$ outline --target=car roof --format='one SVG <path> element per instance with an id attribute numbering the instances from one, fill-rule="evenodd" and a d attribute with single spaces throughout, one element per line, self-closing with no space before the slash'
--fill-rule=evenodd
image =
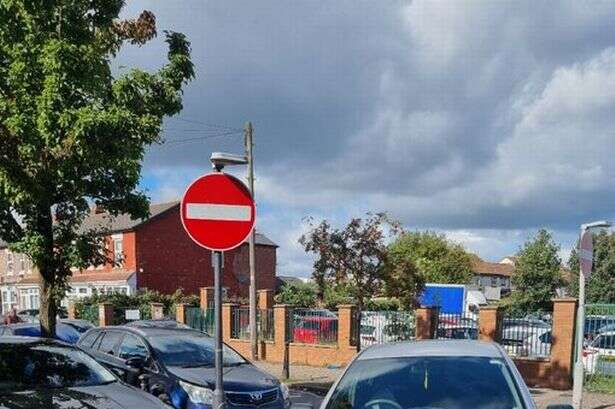
<path id="1" fill-rule="evenodd" d="M 363 360 L 385 358 L 439 356 L 443 357 L 448 356 L 465 356 L 478 357 L 501 358 L 503 355 L 499 347 L 492 343 L 472 340 L 422 340 L 375 345 L 366 349 L 362 354 L 358 356 L 357 360 Z"/>
<path id="2" fill-rule="evenodd" d="M 109 330 L 120 330 L 118 331 L 133 333 L 144 337 L 157 336 L 167 336 L 191 334 L 200 334 L 206 336 L 207 335 L 197 330 L 192 329 L 176 328 L 155 327 L 123 326 L 108 326 L 106 327 L 98 327 L 88 330 L 88 332 L 92 331 Z"/>
<path id="3" fill-rule="evenodd" d="M 48 345 L 71 346 L 64 342 L 53 339 L 36 337 L 24 336 L 2 336 L 0 339 L 0 344 L 26 344 L 30 345 L 43 344 Z"/>

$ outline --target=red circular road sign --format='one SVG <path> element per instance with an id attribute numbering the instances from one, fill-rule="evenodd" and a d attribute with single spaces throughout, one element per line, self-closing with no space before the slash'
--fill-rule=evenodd
<path id="1" fill-rule="evenodd" d="M 254 201 L 247 187 L 236 177 L 223 173 L 213 173 L 200 177 L 191 183 L 184 195 L 181 202 L 181 218 L 184 228 L 193 241 L 203 247 L 213 251 L 223 251 L 230 250 L 242 244 L 248 237 L 254 226 L 256 214 Z"/>

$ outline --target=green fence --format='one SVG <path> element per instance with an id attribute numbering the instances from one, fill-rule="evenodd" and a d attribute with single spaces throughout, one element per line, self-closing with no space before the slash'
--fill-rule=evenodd
<path id="1" fill-rule="evenodd" d="M 615 393 L 615 304 L 588 304 L 586 307 L 584 336 L 583 360 L 586 376 L 586 386 L 589 390 L 604 392 Z"/>
<path id="2" fill-rule="evenodd" d="M 186 314 L 186 324 L 190 327 L 206 333 L 213 336 L 215 319 L 214 314 L 214 310 L 210 308 L 204 311 L 197 307 L 191 307 L 186 309 L 185 316 Z"/>
<path id="3" fill-rule="evenodd" d="M 83 308 L 80 312 L 79 317 L 77 318 L 86 320 L 92 323 L 93 325 L 98 326 L 99 324 L 99 309 L 98 305 L 87 305 L 83 307 Z"/>

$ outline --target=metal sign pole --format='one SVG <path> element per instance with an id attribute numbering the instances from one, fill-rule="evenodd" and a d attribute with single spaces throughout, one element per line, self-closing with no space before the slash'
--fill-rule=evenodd
<path id="1" fill-rule="evenodd" d="M 225 409 L 225 401 L 223 385 L 223 355 L 222 332 L 222 287 L 221 278 L 223 266 L 223 253 L 215 250 L 212 254 L 212 259 L 214 270 L 214 276 L 215 316 L 215 363 L 216 379 L 213 400 L 213 409 Z"/>

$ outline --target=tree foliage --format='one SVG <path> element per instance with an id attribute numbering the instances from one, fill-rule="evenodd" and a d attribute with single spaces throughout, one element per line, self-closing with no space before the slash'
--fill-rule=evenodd
<path id="1" fill-rule="evenodd" d="M 401 230 L 399 223 L 392 221 L 383 213 L 374 214 L 368 213 L 364 219 L 354 218 L 343 228 L 334 228 L 328 221 L 324 220 L 317 224 L 311 224 L 311 229 L 299 239 L 306 252 L 316 254 L 313 277 L 317 286 L 319 299 L 323 301 L 326 286 L 331 284 L 340 285 L 346 285 L 361 310 L 367 300 L 379 292 L 382 285 L 383 269 L 386 260 L 387 252 L 386 241 L 387 235 L 397 235 Z"/>
<path id="2" fill-rule="evenodd" d="M 592 275 L 586 282 L 586 299 L 588 303 L 615 303 L 615 233 L 610 233 L 605 230 L 603 230 L 598 233 L 593 235 L 593 243 L 594 249 Z M 579 261 L 577 249 L 573 249 L 568 263 L 571 271 L 571 279 L 569 283 L 569 289 L 572 295 L 577 296 L 578 294 Z"/>
<path id="3" fill-rule="evenodd" d="M 556 290 L 563 285 L 561 274 L 561 260 L 558 254 L 560 248 L 554 241 L 551 234 L 546 229 L 540 229 L 535 236 L 526 242 L 517 254 L 517 259 L 512 280 L 514 291 L 511 297 L 510 304 L 514 310 L 525 312 L 547 311 L 552 309 L 551 299 L 556 296 Z"/>
<path id="4" fill-rule="evenodd" d="M 420 291 L 423 282 L 424 283 L 468 284 L 473 277 L 471 257 L 461 245 L 449 241 L 444 235 L 429 231 L 421 232 L 417 231 L 405 233 L 389 246 L 389 270 L 392 275 L 391 287 L 396 287 L 403 284 L 403 280 L 409 280 L 413 282 L 407 284 Z"/>
<path id="5" fill-rule="evenodd" d="M 80 227 L 89 210 L 90 202 L 102 206 L 113 215 L 128 213 L 135 219 L 148 216 L 148 200 L 144 193 L 137 190 L 143 156 L 147 146 L 159 140 L 163 117 L 178 113 L 182 107 L 181 89 L 184 83 L 193 77 L 193 66 L 190 59 L 190 45 L 182 33 L 165 32 L 168 49 L 168 63 L 155 73 L 134 69 L 115 78 L 110 70 L 111 61 L 125 42 L 140 45 L 157 35 L 153 13 L 145 12 L 136 20 L 120 21 L 118 16 L 125 2 L 121 0 L 63 0 L 48 2 L 25 0 L 0 0 L 0 237 L 31 258 L 41 274 L 41 325 L 43 334 L 49 336 L 55 333 L 56 304 L 63 297 L 71 266 L 82 268 L 107 261 L 102 241 L 103 228 L 86 231 Z"/>
<path id="6" fill-rule="evenodd" d="M 316 291 L 316 285 L 309 283 L 298 283 L 296 284 L 284 284 L 275 296 L 276 303 L 289 305 L 290 306 L 301 308 L 311 308 L 315 306 L 317 302 Z"/>

